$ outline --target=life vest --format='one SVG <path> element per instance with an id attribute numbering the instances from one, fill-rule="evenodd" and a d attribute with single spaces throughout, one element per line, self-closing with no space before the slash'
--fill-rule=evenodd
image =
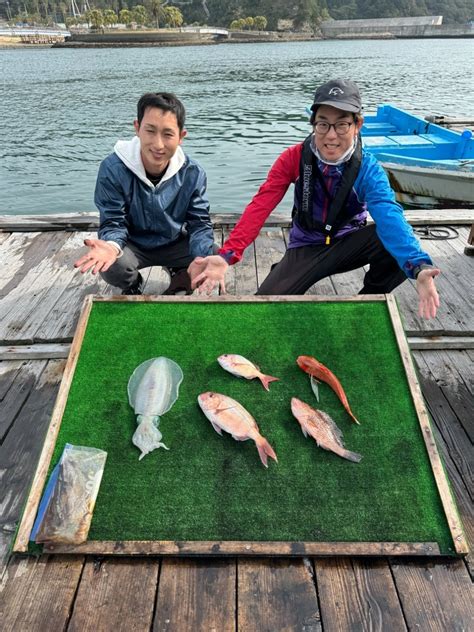
<path id="1" fill-rule="evenodd" d="M 310 135 L 304 140 L 300 166 L 299 178 L 301 191 L 299 208 L 293 207 L 292 217 L 296 219 L 299 225 L 306 230 L 319 232 L 326 236 L 325 244 L 330 244 L 333 237 L 341 227 L 347 224 L 355 216 L 347 204 L 348 199 L 358 175 L 362 159 L 362 145 L 360 136 L 352 156 L 345 165 L 341 180 L 334 196 L 328 190 L 323 175 L 318 166 L 318 161 L 311 147 L 312 135 Z M 313 195 L 316 178 L 320 182 L 323 192 L 330 200 L 329 211 L 325 222 L 315 219 L 313 212 Z"/>

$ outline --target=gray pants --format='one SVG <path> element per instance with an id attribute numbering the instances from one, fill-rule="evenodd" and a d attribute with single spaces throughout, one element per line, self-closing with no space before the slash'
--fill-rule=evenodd
<path id="1" fill-rule="evenodd" d="M 177 268 L 187 268 L 194 258 L 189 251 L 189 238 L 184 236 L 171 244 L 150 250 L 144 250 L 129 241 L 123 249 L 123 255 L 105 272 L 100 274 L 107 283 L 124 290 L 136 285 L 140 269 L 152 266 L 161 266 Z"/>

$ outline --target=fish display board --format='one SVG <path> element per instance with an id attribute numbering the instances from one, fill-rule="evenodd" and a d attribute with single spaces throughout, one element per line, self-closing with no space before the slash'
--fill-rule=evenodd
<path id="1" fill-rule="evenodd" d="M 43 551 L 58 553 L 195 555 L 461 555 L 469 552 L 457 511 L 436 444 L 394 298 L 390 295 L 352 298 L 294 297 L 86 297 L 40 460 L 13 549 L 25 552 L 43 488 L 66 443 L 91 446 L 106 451 L 108 456 L 87 542 L 77 545 L 43 544 Z M 156 449 L 139 460 L 140 453 L 130 440 L 137 426 L 135 413 L 128 400 L 127 384 L 136 367 L 150 359 L 166 357 L 181 366 L 183 377 L 176 403 L 160 418 L 160 428 L 169 450 Z M 198 397 L 205 392 L 220 393 L 238 402 L 250 413 L 277 456 L 264 468 L 253 440 L 236 440 L 227 432 L 218 434 L 199 406 Z M 352 461 L 320 447 L 313 438 L 306 438 L 291 409 L 292 397 L 327 413 L 342 433 L 346 448 L 362 458 Z M 299 356 L 314 356 L 338 377 L 359 424 L 355 424 L 331 386 L 321 382 L 317 403 L 309 377 L 295 362 Z M 258 379 L 243 379 L 222 368 L 217 359 L 225 354 L 240 354 L 277 380 L 266 391 Z"/>

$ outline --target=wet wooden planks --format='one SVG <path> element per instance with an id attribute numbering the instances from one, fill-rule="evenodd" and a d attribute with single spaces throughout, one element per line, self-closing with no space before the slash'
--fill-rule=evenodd
<path id="1" fill-rule="evenodd" d="M 439 561 L 342 558 L 286 559 L 126 559 L 43 556 L 39 559 L 14 557 L 5 567 L 6 555 L 42 441 L 62 371 L 61 361 L 44 359 L 25 362 L 9 361 L 0 363 L 0 405 L 8 414 L 0 417 L 3 442 L 0 448 L 0 572 L 5 571 L 0 588 L 0 619 L 5 630 L 71 629 L 124 630 L 305 630 L 382 629 L 459 630 L 473 627 L 472 559 Z M 10 301 L 7 314 L 19 327 L 3 329 L 7 342 L 66 340 L 72 336 L 82 297 L 90 291 L 111 292 L 99 279 L 70 273 L 69 267 L 80 251 L 85 234 L 58 232 L 53 239 L 50 234 L 0 235 L 0 252 L 13 252 L 10 270 L 0 280 L 0 296 L 9 297 L 12 277 L 29 295 L 28 301 L 18 293 L 15 297 L 25 306 L 26 316 Z M 472 498 L 472 392 L 474 351 L 418 351 L 415 355 L 425 396 L 435 423 L 435 430 L 471 546 L 474 541 Z M 284 251 L 286 230 L 277 227 L 264 230 L 246 254 L 243 263 L 230 269 L 228 291 L 237 294 L 252 294 Z M 455 314 L 461 295 L 469 295 L 458 287 L 432 330 L 412 314 L 417 298 L 412 283 L 406 282 L 398 292 L 407 327 L 425 335 L 431 331 L 472 333 L 469 313 Z M 450 276 L 449 283 L 456 287 L 457 277 L 472 278 L 472 259 L 461 257 L 468 230 L 460 227 L 460 239 L 440 244 L 426 241 L 426 248 Z M 361 286 L 363 270 L 324 280 L 309 291 L 316 294 L 355 294 Z M 167 276 L 157 268 L 146 273 L 149 291 L 159 293 L 167 284 Z M 216 241 L 220 244 L 227 231 L 216 230 Z M 28 309 L 30 298 L 41 310 Z M 7 251 L 1 249 L 13 237 Z"/>
<path id="2" fill-rule="evenodd" d="M 86 294 L 91 293 L 109 294 L 119 292 L 103 282 L 100 277 L 89 274 L 83 275 L 73 268 L 73 263 L 83 251 L 83 240 L 91 234 L 79 232 L 13 233 L 0 244 L 0 257 L 10 263 L 0 274 L 1 319 L 0 324 L 0 344 L 27 344 L 70 341 L 74 332 L 80 307 Z M 423 245 L 443 271 L 437 282 L 442 302 L 438 317 L 432 321 L 425 321 L 417 316 L 417 295 L 413 282 L 407 281 L 395 290 L 406 329 L 409 334 L 455 335 L 472 335 L 474 331 L 474 311 L 472 307 L 472 279 L 474 275 L 474 259 L 464 256 L 463 250 L 468 231 L 467 227 L 458 227 L 459 238 L 447 241 L 423 241 Z M 274 263 L 278 262 L 286 249 L 287 229 L 269 228 L 262 231 L 255 243 L 248 248 L 241 263 L 230 268 L 227 275 L 227 291 L 231 294 L 254 294 Z M 309 294 L 328 295 L 356 295 L 363 284 L 364 270 L 356 270 L 321 281 L 309 290 Z M 168 276 L 162 271 L 156 268 L 144 272 L 147 293 L 160 293 L 168 284 Z M 218 244 L 229 235 L 229 229 L 215 229 L 215 239 Z"/>

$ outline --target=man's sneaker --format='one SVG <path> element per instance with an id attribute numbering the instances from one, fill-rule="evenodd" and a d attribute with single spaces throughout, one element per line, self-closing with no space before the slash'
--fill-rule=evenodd
<path id="1" fill-rule="evenodd" d="M 190 295 L 194 292 L 191 287 L 191 280 L 187 271 L 187 268 L 174 268 L 166 267 L 164 268 L 170 276 L 170 285 L 163 293 L 163 295 L 176 295 L 181 294 L 186 295 Z"/>
<path id="2" fill-rule="evenodd" d="M 142 275 L 139 273 L 136 281 L 133 285 L 128 288 L 124 289 L 121 294 L 124 295 L 141 295 L 143 294 L 144 282 Z"/>

